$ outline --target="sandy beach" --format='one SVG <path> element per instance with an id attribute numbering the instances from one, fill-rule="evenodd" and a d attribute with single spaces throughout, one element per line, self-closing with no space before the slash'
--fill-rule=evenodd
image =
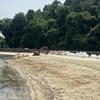
<path id="1" fill-rule="evenodd" d="M 32 99 L 33 100 L 100 100 L 100 60 L 95 58 L 89 58 L 91 57 L 86 58 L 76 57 L 67 56 L 57 55 L 48 55 L 32 56 L 32 53 L 29 53 L 29 57 L 24 57 L 11 59 L 7 60 L 9 66 L 10 66 L 17 70 L 20 74 L 27 82 L 27 84 L 30 90 L 30 95 Z M 17 54 L 15 53 L 14 53 L 15 55 Z"/>

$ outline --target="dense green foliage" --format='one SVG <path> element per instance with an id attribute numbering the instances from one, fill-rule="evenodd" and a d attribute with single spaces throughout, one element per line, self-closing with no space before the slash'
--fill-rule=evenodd
<path id="1" fill-rule="evenodd" d="M 5 38 L 1 36 L 0 37 L 0 47 L 3 47 L 5 44 Z"/>
<path id="2" fill-rule="evenodd" d="M 55 1 L 51 3 L 53 4 L 45 5 L 42 12 L 40 9 L 36 11 L 32 10 L 28 10 L 27 14 L 26 15 L 23 13 L 19 13 L 14 16 L 13 19 L 6 18 L 0 20 L 0 30 L 5 37 L 6 44 L 10 47 L 13 48 L 19 48 L 17 47 L 24 48 L 39 48 L 43 46 L 48 46 L 50 50 L 51 49 L 58 49 L 63 50 L 61 49 L 70 50 L 96 50 L 96 51 L 100 50 L 100 4 L 100 0 L 65 0 L 64 4 L 61 4 L 61 2 L 57 0 L 53 0 Z"/>

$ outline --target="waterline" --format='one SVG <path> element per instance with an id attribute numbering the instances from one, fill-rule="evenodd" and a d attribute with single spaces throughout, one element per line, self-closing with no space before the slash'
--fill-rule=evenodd
<path id="1" fill-rule="evenodd" d="M 21 77 L 17 71 L 13 69 L 8 66 L 7 65 L 5 61 L 6 60 L 0 59 L 0 100 L 31 100 L 30 96 L 30 92 L 26 84 L 26 81 Z"/>

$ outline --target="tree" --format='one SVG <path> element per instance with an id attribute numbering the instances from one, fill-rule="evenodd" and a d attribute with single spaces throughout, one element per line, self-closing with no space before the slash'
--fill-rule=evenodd
<path id="1" fill-rule="evenodd" d="M 1 32 L 3 28 L 3 24 L 4 24 L 2 19 L 1 21 L 0 19 L 0 30 Z"/>
<path id="2" fill-rule="evenodd" d="M 35 14 L 34 10 L 30 10 L 32 9 L 28 10 L 28 13 L 27 11 L 26 17 L 28 21 L 29 23 L 29 21 L 34 19 L 34 12 Z"/>
<path id="3" fill-rule="evenodd" d="M 1 31 L 5 38 L 5 41 L 7 45 L 11 46 L 11 42 L 12 34 L 12 30 L 10 25 L 11 23 L 11 19 L 7 18 L 6 18 L 4 19 L 3 19 L 1 24 L 2 26 L 1 27 Z"/>
<path id="4" fill-rule="evenodd" d="M 47 33 L 47 38 L 46 36 L 48 47 L 51 49 L 56 49 L 58 45 L 59 37 L 58 39 L 59 35 L 59 31 L 57 29 L 53 28 L 51 28 Z"/>
<path id="5" fill-rule="evenodd" d="M 85 39 L 84 38 L 85 49 L 90 50 L 94 50 L 99 51 L 100 50 L 99 46 L 100 48 L 99 44 L 100 46 L 100 40 L 99 42 L 100 38 L 100 29 L 99 31 L 100 27 L 100 24 L 99 24 L 93 28 L 87 35 Z"/>
<path id="6" fill-rule="evenodd" d="M 24 33 L 24 31 L 23 30 L 26 25 L 26 19 L 24 13 L 20 13 L 16 14 L 12 20 L 11 25 L 12 30 L 13 34 L 12 32 L 13 36 L 11 39 L 12 45 L 12 47 L 16 47 L 16 48 L 20 46 L 20 42 L 22 37 Z"/>
<path id="7" fill-rule="evenodd" d="M 56 11 L 56 15 L 58 16 L 56 20 L 57 25 L 59 28 L 60 36 L 65 37 L 66 33 L 66 26 L 65 25 L 66 21 L 66 17 L 69 15 L 70 11 L 68 7 L 60 6 L 59 6 Z"/>
<path id="8" fill-rule="evenodd" d="M 25 28 L 26 23 L 26 19 L 24 13 L 20 13 L 16 14 L 12 20 L 11 27 L 12 25 L 13 30 L 16 30 L 14 31 L 18 30 L 22 30 L 23 28 L 24 26 Z"/>
<path id="9" fill-rule="evenodd" d="M 71 6 L 71 5 L 73 2 L 73 0 L 65 0 L 64 5 L 67 6 Z"/>
<path id="10" fill-rule="evenodd" d="M 56 28 L 57 27 L 56 20 L 54 19 L 49 19 L 48 22 L 48 30 L 50 30 L 52 28 Z"/>
<path id="11" fill-rule="evenodd" d="M 73 10 L 75 12 L 90 11 L 89 12 L 92 10 L 93 6 L 93 0 L 66 0 L 64 4 L 65 6 L 69 6 L 71 10 Z"/>
<path id="12" fill-rule="evenodd" d="M 42 9 L 47 12 L 47 17 L 50 18 L 56 19 L 57 18 L 56 13 L 56 9 L 60 6 L 62 5 L 60 1 L 56 0 L 54 0 L 52 3 L 52 4 L 47 5 Z"/>
<path id="13" fill-rule="evenodd" d="M 1 36 L 0 37 L 0 47 L 4 47 L 5 43 L 5 38 Z"/>
<path id="14" fill-rule="evenodd" d="M 34 25 L 33 21 L 30 21 L 24 28 L 25 35 L 24 33 L 21 39 L 21 43 L 20 41 L 21 44 L 21 47 L 26 48 L 34 48 L 34 34 L 33 36 L 34 30 Z"/>
<path id="15" fill-rule="evenodd" d="M 15 15 L 13 19 L 8 19 L 8 18 L 0 20 L 0 30 L 3 34 L 5 37 L 6 44 L 10 46 L 8 47 L 22 47 L 35 48 L 39 48 L 42 46 L 49 46 L 50 49 L 58 49 L 77 50 L 100 50 L 99 34 L 100 12 L 100 0 L 65 0 L 65 4 L 61 4 L 61 2 L 57 0 L 54 0 L 51 4 L 47 5 L 44 6 L 43 11 L 42 11 L 39 9 L 36 11 L 29 9 L 26 15 L 23 14 L 25 13 L 19 13 Z M 95 46 L 95 47 L 93 46 L 94 44 Z"/>
<path id="16" fill-rule="evenodd" d="M 21 43 L 22 47 L 35 48 L 40 48 L 42 46 L 46 45 L 45 42 L 46 44 L 45 36 L 47 29 L 47 25 L 46 21 L 42 18 L 41 17 L 39 18 L 37 17 L 36 19 L 29 22 L 24 28 L 25 33 L 22 38 L 21 41 Z"/>

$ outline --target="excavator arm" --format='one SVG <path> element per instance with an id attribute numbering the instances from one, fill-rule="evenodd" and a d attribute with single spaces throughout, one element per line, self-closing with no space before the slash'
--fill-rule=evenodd
<path id="1" fill-rule="evenodd" d="M 49 51 L 48 52 L 48 47 L 42 47 L 38 50 L 35 50 L 33 54 L 34 56 L 39 55 L 40 55 L 40 54 L 42 50 L 46 50 L 46 55 L 47 55 Z"/>

